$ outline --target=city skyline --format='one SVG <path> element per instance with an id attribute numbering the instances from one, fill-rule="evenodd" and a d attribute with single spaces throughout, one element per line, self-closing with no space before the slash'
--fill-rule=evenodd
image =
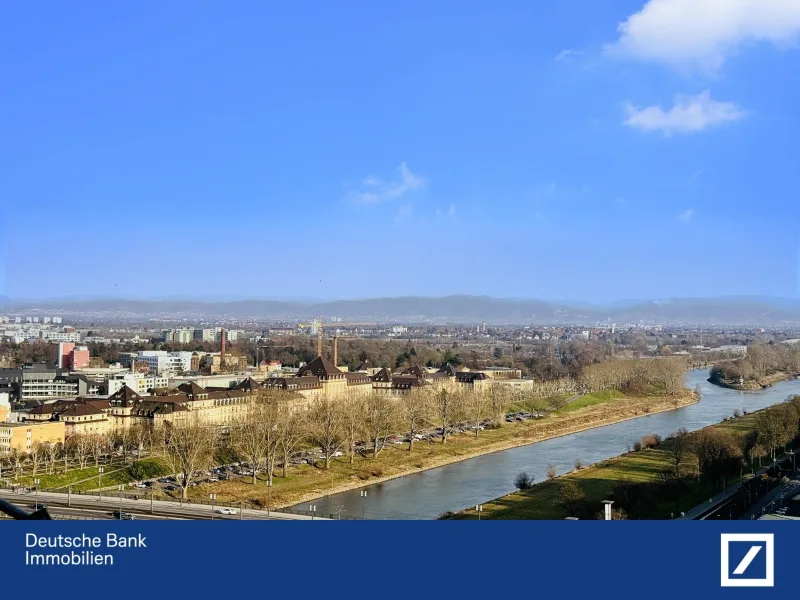
<path id="1" fill-rule="evenodd" d="M 800 99 L 796 41 L 800 12 L 787 2 L 744 4 L 706 28 L 684 0 L 661 0 L 669 10 L 655 11 L 656 2 L 626 1 L 545 6 L 513 1 L 461 11 L 414 2 L 398 7 L 363 4 L 319 7 L 314 14 L 273 3 L 239 3 L 235 9 L 177 2 L 168 6 L 104 7 L 91 10 L 52 5 L 45 16 L 24 4 L 3 9 L 9 28 L 0 45 L 6 60 L 6 143 L 0 151 L 4 179 L 0 295 L 13 298 L 102 297 L 143 298 L 361 298 L 463 294 L 599 302 L 628 298 L 713 297 L 733 295 L 798 296 L 797 208 L 790 192 L 800 184 L 790 142 L 800 131 L 794 108 Z M 32 234 L 52 232 L 33 245 Z"/>

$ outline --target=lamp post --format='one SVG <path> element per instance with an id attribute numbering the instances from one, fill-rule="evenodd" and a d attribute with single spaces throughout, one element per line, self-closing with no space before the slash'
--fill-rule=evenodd
<path id="1" fill-rule="evenodd" d="M 122 492 L 125 488 L 124 484 L 120 484 L 118 487 L 120 503 L 119 516 L 119 520 L 123 519 L 122 518 L 123 497 Z"/>
<path id="2" fill-rule="evenodd" d="M 268 517 L 270 516 L 271 506 L 271 493 L 272 481 L 268 480 L 267 484 L 268 490 L 268 506 L 267 513 Z"/>
<path id="3" fill-rule="evenodd" d="M 98 469 L 98 488 L 101 488 L 101 478 L 104 471 L 104 467 L 103 466 L 99 466 Z"/>
<path id="4" fill-rule="evenodd" d="M 316 505 L 309 505 L 309 511 L 311 514 L 311 520 L 313 521 L 314 519 L 315 513 L 317 509 Z"/>
<path id="5" fill-rule="evenodd" d="M 71 486 L 68 486 L 68 507 L 71 507 Z"/>
<path id="6" fill-rule="evenodd" d="M 214 515 L 216 495 L 215 493 L 211 493 L 209 497 L 211 502 L 212 514 L 212 520 L 214 519 Z"/>
<path id="7" fill-rule="evenodd" d="M 360 495 L 362 499 L 361 505 L 362 511 L 362 519 L 363 521 L 365 517 L 364 512 L 364 502 L 367 496 L 367 491 L 365 490 L 361 490 Z"/>
<path id="8" fill-rule="evenodd" d="M 40 479 L 36 478 L 33 482 L 35 486 L 35 510 L 38 510 L 38 495 L 39 489 Z"/>

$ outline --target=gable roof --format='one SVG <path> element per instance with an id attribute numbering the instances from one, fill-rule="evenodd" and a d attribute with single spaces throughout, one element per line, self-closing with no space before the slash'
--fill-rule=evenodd
<path id="1" fill-rule="evenodd" d="M 388 369 L 384 367 L 377 372 L 371 377 L 372 381 L 377 382 L 390 382 L 392 378 L 392 374 Z"/>
<path id="2" fill-rule="evenodd" d="M 323 356 L 319 356 L 300 369 L 297 374 L 298 377 L 309 375 L 313 375 L 322 378 L 329 378 L 340 377 L 344 374 L 330 361 Z"/>
<path id="3" fill-rule="evenodd" d="M 126 407 L 134 404 L 142 400 L 142 398 L 139 394 L 129 387 L 125 385 L 107 399 L 111 403 L 119 403 L 121 406 Z"/>
<path id="4" fill-rule="evenodd" d="M 365 360 L 354 370 L 357 371 L 367 371 L 372 368 L 372 364 L 369 360 Z"/>
<path id="5" fill-rule="evenodd" d="M 197 398 L 208 393 L 207 390 L 200 386 L 196 383 L 192 381 L 180 384 L 176 389 L 185 394 L 193 398 Z"/>
<path id="6" fill-rule="evenodd" d="M 416 377 L 423 378 L 427 377 L 428 373 L 424 371 L 418 366 L 414 365 L 407 368 L 401 372 L 401 375 L 407 375 Z"/>
<path id="7" fill-rule="evenodd" d="M 251 392 L 257 391 L 262 389 L 262 386 L 255 380 L 251 377 L 247 377 L 247 378 L 236 385 L 234 389 L 243 390 Z"/>

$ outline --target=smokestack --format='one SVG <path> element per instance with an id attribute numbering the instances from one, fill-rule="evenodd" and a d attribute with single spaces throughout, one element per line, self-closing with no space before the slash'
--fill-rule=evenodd
<path id="1" fill-rule="evenodd" d="M 224 356 L 226 349 L 226 330 L 222 327 L 220 334 L 220 353 L 223 357 Z"/>

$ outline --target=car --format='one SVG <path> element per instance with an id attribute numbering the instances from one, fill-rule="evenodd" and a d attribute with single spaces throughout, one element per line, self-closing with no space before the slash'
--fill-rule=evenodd
<path id="1" fill-rule="evenodd" d="M 148 486 L 144 483 L 138 482 L 133 484 L 133 487 L 141 489 L 141 488 L 145 488 Z"/>
<path id="2" fill-rule="evenodd" d="M 38 508 L 39 510 L 43 509 L 47 509 L 48 507 L 48 505 L 40 502 L 39 504 L 38 502 Z"/>
<path id="3" fill-rule="evenodd" d="M 344 456 L 344 453 L 341 451 L 335 451 L 331 456 L 335 458 L 335 457 L 339 457 Z"/>
<path id="4" fill-rule="evenodd" d="M 162 477 L 157 480 L 157 481 L 161 483 L 168 483 L 170 482 L 170 478 L 164 477 Z"/>
<path id="5" fill-rule="evenodd" d="M 216 513 L 224 515 L 233 515 L 237 514 L 236 510 L 231 508 L 221 508 L 216 510 Z"/>
<path id="6" fill-rule="evenodd" d="M 132 514 L 127 512 L 122 512 L 119 510 L 115 510 L 110 514 L 114 517 L 123 520 L 134 520 L 134 518 Z"/>
<path id="7" fill-rule="evenodd" d="M 214 476 L 210 477 L 209 477 L 208 481 L 212 483 L 214 482 L 218 482 L 219 481 L 218 477 Z"/>

